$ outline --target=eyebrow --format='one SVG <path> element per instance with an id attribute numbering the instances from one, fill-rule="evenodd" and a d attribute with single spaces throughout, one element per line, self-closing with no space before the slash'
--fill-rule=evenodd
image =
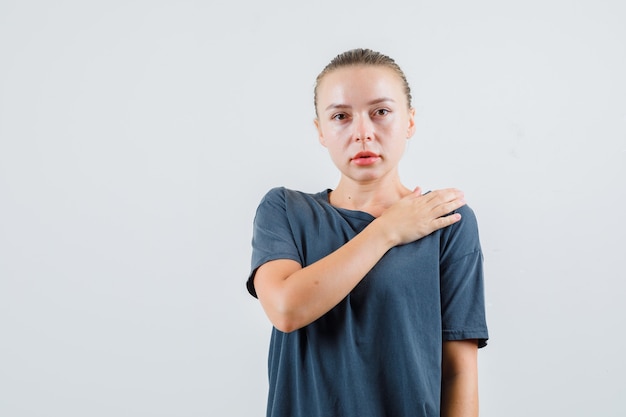
<path id="1" fill-rule="evenodd" d="M 382 97 L 382 98 L 375 99 L 367 103 L 367 105 L 371 105 L 378 104 L 384 102 L 390 102 L 395 103 L 395 100 L 386 97 Z M 324 110 L 334 109 L 351 108 L 352 106 L 345 104 L 338 103 L 334 103 L 330 105 Z"/>

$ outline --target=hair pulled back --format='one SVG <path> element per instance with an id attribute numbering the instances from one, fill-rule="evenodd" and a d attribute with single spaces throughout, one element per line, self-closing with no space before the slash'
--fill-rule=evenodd
<path id="1" fill-rule="evenodd" d="M 404 73 L 397 63 L 390 57 L 379 52 L 369 49 L 357 48 L 342 53 L 333 58 L 317 77 L 314 90 L 314 103 L 316 115 L 317 115 L 317 110 L 318 88 L 322 80 L 328 73 L 341 68 L 353 66 L 380 66 L 390 68 L 399 76 L 402 81 L 407 100 L 407 104 L 410 109 L 412 98 L 409 84 Z"/>

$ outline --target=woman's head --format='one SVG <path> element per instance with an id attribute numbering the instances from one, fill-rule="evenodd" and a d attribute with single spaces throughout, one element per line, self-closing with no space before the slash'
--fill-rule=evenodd
<path id="1" fill-rule="evenodd" d="M 314 121 L 318 134 L 320 143 L 327 148 L 333 161 L 342 173 L 344 178 L 358 181 L 373 181 L 385 178 L 397 178 L 397 166 L 405 150 L 407 140 L 415 133 L 414 110 L 410 104 L 410 92 L 404 75 L 395 62 L 382 54 L 368 50 L 353 50 L 340 55 L 331 62 L 318 77 L 315 92 L 316 117 Z"/>
<path id="2" fill-rule="evenodd" d="M 314 91 L 314 103 L 316 114 L 318 116 L 318 93 L 319 87 L 326 75 L 338 69 L 354 66 L 377 66 L 389 68 L 398 76 L 402 84 L 406 98 L 408 109 L 412 106 L 411 102 L 412 98 L 409 84 L 404 73 L 397 63 L 391 58 L 381 53 L 368 49 L 359 48 L 346 51 L 336 56 L 322 71 L 316 79 Z"/>

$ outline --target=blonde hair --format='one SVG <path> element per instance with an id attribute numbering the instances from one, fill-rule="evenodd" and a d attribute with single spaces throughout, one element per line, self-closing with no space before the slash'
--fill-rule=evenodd
<path id="1" fill-rule="evenodd" d="M 390 68 L 399 76 L 402 81 L 407 100 L 408 107 L 410 108 L 412 99 L 410 87 L 404 73 L 397 63 L 393 59 L 388 56 L 370 49 L 357 48 L 342 53 L 333 58 L 317 77 L 314 89 L 314 103 L 316 115 L 317 115 L 317 108 L 318 88 L 324 76 L 333 71 L 344 67 L 355 66 L 380 66 Z"/>

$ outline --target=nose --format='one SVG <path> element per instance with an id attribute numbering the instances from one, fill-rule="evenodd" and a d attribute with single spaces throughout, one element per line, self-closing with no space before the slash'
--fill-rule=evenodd
<path id="1" fill-rule="evenodd" d="M 371 141 L 373 138 L 373 126 L 371 121 L 369 117 L 362 116 L 356 117 L 353 123 L 353 140 L 359 142 Z"/>

